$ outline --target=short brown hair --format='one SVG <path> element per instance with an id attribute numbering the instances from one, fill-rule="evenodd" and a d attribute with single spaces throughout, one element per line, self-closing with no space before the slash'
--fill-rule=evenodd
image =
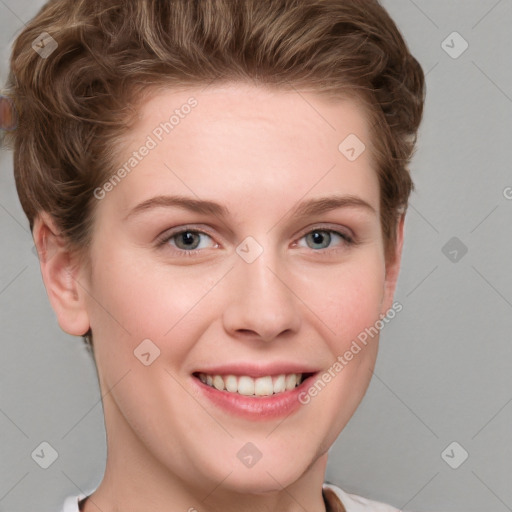
<path id="1" fill-rule="evenodd" d="M 115 156 L 116 142 L 128 129 L 145 92 L 154 87 L 198 85 L 217 82 L 244 81 L 275 87 L 299 86 L 334 96 L 355 98 L 365 103 L 372 134 L 370 144 L 380 184 L 381 222 L 387 262 L 393 257 L 398 217 L 406 208 L 413 185 L 408 169 L 422 115 L 425 92 L 424 75 L 420 65 L 412 55 L 394 22 L 377 0 L 51 0 L 28 24 L 15 41 L 7 93 L 17 105 L 18 127 L 6 134 L 6 140 L 14 148 L 14 173 L 20 201 L 32 229 L 38 212 L 48 211 L 72 249 L 85 256 L 90 240 L 96 199 L 92 192 L 104 183 L 116 168 Z M 43 58 L 31 47 L 44 31 L 59 44 L 52 54 Z"/>

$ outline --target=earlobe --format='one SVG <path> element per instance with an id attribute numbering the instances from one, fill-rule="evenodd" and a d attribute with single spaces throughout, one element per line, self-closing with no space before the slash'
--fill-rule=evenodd
<path id="1" fill-rule="evenodd" d="M 386 262 L 386 272 L 384 296 L 381 313 L 386 315 L 390 308 L 392 307 L 395 290 L 399 275 L 404 237 L 404 233 L 405 213 L 403 213 L 400 218 L 397 224 L 396 238 L 396 242 L 394 250 L 394 257 L 392 261 Z"/>
<path id="2" fill-rule="evenodd" d="M 35 221 L 33 231 L 34 242 L 38 252 L 42 276 L 50 303 L 56 314 L 60 327 L 70 335 L 80 336 L 87 332 L 90 326 L 85 299 L 85 291 L 78 278 L 80 269 L 59 232 L 53 219 L 45 212 L 41 212 Z"/>

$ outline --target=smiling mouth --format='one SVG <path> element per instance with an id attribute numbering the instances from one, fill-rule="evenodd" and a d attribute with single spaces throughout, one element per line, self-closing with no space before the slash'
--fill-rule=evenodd
<path id="1" fill-rule="evenodd" d="M 197 373 L 193 375 L 206 385 L 221 391 L 251 397 L 262 397 L 275 395 L 293 390 L 312 374 L 293 373 L 289 374 L 282 374 L 271 376 L 264 376 L 256 378 L 243 375 L 239 376 L 233 375 L 212 375 L 204 373 Z"/>

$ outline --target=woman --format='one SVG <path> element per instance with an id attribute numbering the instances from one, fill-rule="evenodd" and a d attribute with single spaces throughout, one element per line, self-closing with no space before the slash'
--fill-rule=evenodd
<path id="1" fill-rule="evenodd" d="M 11 133 L 17 189 L 37 246 L 45 286 L 62 330 L 83 337 L 93 352 L 103 399 L 108 451 L 104 479 L 91 495 L 68 498 L 63 511 L 173 510 L 392 511 L 396 508 L 354 496 L 324 482 L 327 452 L 364 397 L 375 363 L 379 330 L 401 307 L 392 301 L 400 264 L 405 210 L 413 185 L 407 168 L 414 146 L 424 101 L 424 75 L 392 20 L 377 1 L 337 0 L 110 0 L 60 0 L 49 2 L 16 39 L 11 60 L 10 95 L 17 108 L 18 127 Z"/>

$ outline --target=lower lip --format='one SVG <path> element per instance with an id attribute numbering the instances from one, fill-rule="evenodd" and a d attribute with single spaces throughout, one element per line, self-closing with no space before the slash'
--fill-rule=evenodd
<path id="1" fill-rule="evenodd" d="M 195 384 L 203 395 L 215 405 L 229 413 L 250 419 L 251 421 L 266 420 L 287 416 L 297 411 L 301 404 L 299 400 L 299 394 L 307 389 L 316 373 L 308 377 L 298 386 L 292 390 L 282 392 L 277 394 L 266 396 L 246 396 L 236 393 L 225 391 L 221 391 L 202 382 L 196 377 L 192 377 Z"/>

